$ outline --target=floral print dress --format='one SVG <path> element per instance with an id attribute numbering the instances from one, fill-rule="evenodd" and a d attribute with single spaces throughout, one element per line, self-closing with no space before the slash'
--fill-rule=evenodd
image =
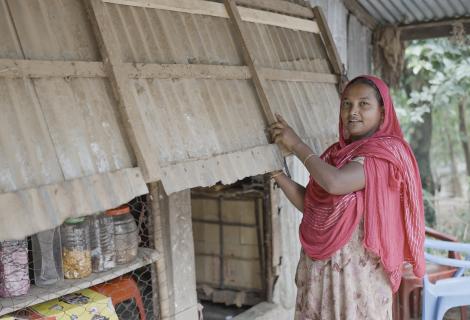
<path id="1" fill-rule="evenodd" d="M 379 258 L 366 250 L 362 244 L 363 236 L 363 224 L 361 223 L 348 243 L 328 260 L 313 260 L 302 251 L 296 274 L 297 296 L 295 316 L 295 320 L 360 320 L 364 319 L 377 320 L 392 320 L 392 289 L 387 275 L 383 269 Z"/>
<path id="2" fill-rule="evenodd" d="M 347 244 L 339 250 L 328 260 L 314 260 L 307 256 L 302 250 L 295 278 L 297 289 L 295 320 L 361 320 L 365 319 L 376 320 L 387 320 L 392 319 L 392 288 L 388 277 L 383 268 L 379 258 L 364 248 L 363 243 L 364 234 L 363 229 L 363 222 L 361 221 Z"/>

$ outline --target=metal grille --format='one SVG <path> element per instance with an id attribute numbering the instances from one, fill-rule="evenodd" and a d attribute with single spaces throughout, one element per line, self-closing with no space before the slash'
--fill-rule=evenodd
<path id="1" fill-rule="evenodd" d="M 153 219 L 149 194 L 135 198 L 129 202 L 130 213 L 137 224 L 139 248 L 136 259 L 126 264 L 120 264 L 106 271 L 93 273 L 83 278 L 70 280 L 66 279 L 47 286 L 43 284 L 40 288 L 36 285 L 38 273 L 35 269 L 41 270 L 39 277 L 45 274 L 54 274 L 65 267 L 65 257 L 63 248 L 48 250 L 63 257 L 63 264 L 47 264 L 47 258 L 35 259 L 32 251 L 40 248 L 36 239 L 41 239 L 41 245 L 45 241 L 51 241 L 61 232 L 52 233 L 48 236 L 40 238 L 36 235 L 22 242 L 0 242 L 0 295 L 0 319 L 6 314 L 15 313 L 17 317 L 22 316 L 28 320 L 32 313 L 38 313 L 46 315 L 52 311 L 66 316 L 71 319 L 85 319 L 102 320 L 111 319 L 113 305 L 119 319 L 133 320 L 148 319 L 158 319 L 158 308 L 156 288 L 156 274 L 153 262 L 156 258 L 153 239 Z M 91 264 L 86 267 L 73 269 L 79 273 L 91 270 Z M 91 220 L 83 220 L 88 222 L 90 233 L 92 229 Z M 86 256 L 72 256 L 79 260 Z M 88 303 L 86 308 L 80 308 L 84 303 Z M 116 234 L 116 222 L 112 226 Z M 96 297 L 98 292 L 105 296 Z M 20 293 L 24 293 L 18 296 L 12 296 Z M 91 300 L 97 298 L 97 303 Z M 41 264 L 50 268 L 45 267 L 41 268 Z"/>

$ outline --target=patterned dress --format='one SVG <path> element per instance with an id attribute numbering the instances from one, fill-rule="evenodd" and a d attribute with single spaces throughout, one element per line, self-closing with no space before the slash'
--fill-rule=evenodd
<path id="1" fill-rule="evenodd" d="M 364 238 L 363 227 L 363 222 L 361 221 L 347 244 L 339 250 L 328 260 L 313 260 L 302 251 L 297 269 L 295 280 L 297 287 L 297 294 L 295 320 L 387 320 L 392 319 L 392 288 L 388 277 L 383 268 L 379 258 L 365 249 L 362 243 Z"/>

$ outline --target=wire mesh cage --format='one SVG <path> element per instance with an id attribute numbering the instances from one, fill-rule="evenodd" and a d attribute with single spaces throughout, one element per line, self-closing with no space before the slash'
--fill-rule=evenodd
<path id="1" fill-rule="evenodd" d="M 156 259 L 153 236 L 154 229 L 150 195 L 143 195 L 132 200 L 127 205 L 90 216 L 68 219 L 60 227 L 33 235 L 24 240 L 6 241 L 0 242 L 0 319 L 90 319 L 97 320 L 114 319 L 139 320 L 159 318 L 156 284 L 156 274 L 153 263 Z"/>

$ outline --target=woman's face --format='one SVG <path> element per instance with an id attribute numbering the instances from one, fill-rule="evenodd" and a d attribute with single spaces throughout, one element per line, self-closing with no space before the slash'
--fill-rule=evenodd
<path id="1" fill-rule="evenodd" d="M 342 100 L 340 114 L 343 127 L 346 131 L 346 138 L 355 141 L 370 136 L 377 131 L 383 119 L 384 110 L 383 106 L 380 105 L 375 93 L 375 89 L 366 84 L 358 83 L 352 85 L 347 88 Z"/>

